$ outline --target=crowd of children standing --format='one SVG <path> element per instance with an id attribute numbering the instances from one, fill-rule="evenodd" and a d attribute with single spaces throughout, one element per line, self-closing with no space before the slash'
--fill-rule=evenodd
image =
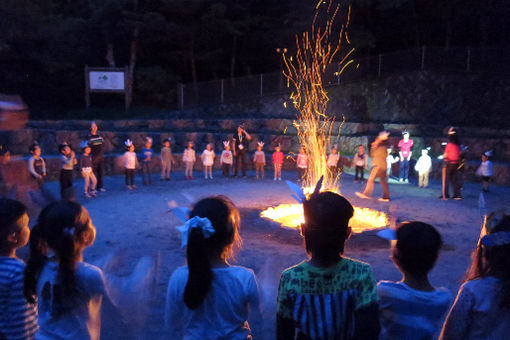
<path id="1" fill-rule="evenodd" d="M 443 243 L 440 233 L 431 225 L 416 221 L 403 222 L 394 229 L 385 229 L 377 235 L 392 242 L 390 252 L 394 265 L 403 273 L 400 281 L 375 281 L 370 265 L 344 256 L 344 245 L 352 232 L 348 224 L 355 211 L 348 200 L 336 193 L 316 191 L 303 202 L 305 223 L 301 227 L 308 259 L 283 271 L 280 278 L 276 303 L 276 339 L 436 339 L 504 339 L 510 330 L 510 216 L 503 210 L 487 215 L 468 276 L 451 307 L 452 296 L 446 289 L 433 287 L 427 277 L 437 260 Z M 76 202 L 63 200 L 49 204 L 42 210 L 34 227 L 30 231 L 27 210 L 22 203 L 8 199 L 0 200 L 0 339 L 100 339 L 100 306 L 110 298 L 102 270 L 83 261 L 81 253 L 95 242 L 96 230 L 86 209 Z M 182 246 L 186 248 L 187 264 L 175 270 L 169 279 L 166 297 L 164 318 L 168 339 L 249 339 L 262 337 L 261 298 L 256 276 L 250 268 L 230 265 L 229 261 L 243 244 L 239 231 L 241 223 L 239 210 L 227 196 L 212 196 L 198 201 L 184 218 L 180 228 Z M 16 251 L 28 243 L 30 253 L 26 264 L 16 257 Z"/>

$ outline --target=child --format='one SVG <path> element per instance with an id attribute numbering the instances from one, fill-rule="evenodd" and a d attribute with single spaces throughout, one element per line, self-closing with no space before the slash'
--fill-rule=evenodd
<path id="1" fill-rule="evenodd" d="M 420 188 L 424 188 L 428 187 L 428 184 L 429 174 L 432 167 L 432 162 L 431 157 L 427 154 L 431 147 L 427 148 L 426 148 L 421 151 L 421 155 L 418 160 L 415 166 L 415 170 L 418 172 L 419 178 L 419 186 Z"/>
<path id="2" fill-rule="evenodd" d="M 310 259 L 286 270 L 281 274 L 277 299 L 277 339 L 294 339 L 297 330 L 297 339 L 377 339 L 379 328 L 376 283 L 369 265 L 343 256 L 344 245 L 352 230 L 348 225 L 354 211 L 352 206 L 344 197 L 332 192 L 313 193 L 303 204 L 305 222 L 302 227 L 306 251 Z"/>
<path id="3" fill-rule="evenodd" d="M 83 147 L 83 154 L 80 159 L 80 165 L 82 177 L 84 178 L 84 193 L 87 198 L 96 197 L 96 190 L 97 180 L 93 172 L 93 166 L 91 154 L 91 148 L 88 143 L 88 141 L 84 141 L 81 146 Z"/>
<path id="4" fill-rule="evenodd" d="M 358 152 L 354 155 L 353 162 L 353 163 L 355 167 L 355 182 L 362 181 L 364 181 L 364 170 L 368 168 L 368 155 L 364 153 L 365 149 L 363 145 L 359 145 L 358 148 Z"/>
<path id="5" fill-rule="evenodd" d="M 399 141 L 398 146 L 400 149 L 399 156 L 400 156 L 399 179 L 400 182 L 408 182 L 409 168 L 410 163 L 412 154 L 412 148 L 414 144 L 413 140 L 409 138 L 411 136 L 407 130 L 403 130 L 402 133 L 403 138 Z"/>
<path id="6" fill-rule="evenodd" d="M 492 155 L 492 151 L 488 151 L 481 155 L 482 162 L 478 169 L 477 168 L 476 174 L 482 178 L 482 184 L 483 192 L 488 192 L 489 190 L 489 184 L 491 177 L 493 174 L 492 162 L 488 159 Z"/>
<path id="7" fill-rule="evenodd" d="M 145 147 L 142 151 L 142 168 L 143 184 L 146 185 L 152 185 L 152 154 L 153 156 L 152 145 L 153 141 L 151 137 L 146 137 Z"/>
<path id="8" fill-rule="evenodd" d="M 72 191 L 73 183 L 73 171 L 74 167 L 77 163 L 75 152 L 71 150 L 70 146 L 65 142 L 59 146 L 59 151 L 62 155 L 61 156 L 60 186 L 61 198 L 64 199 L 69 199 L 73 195 Z"/>
<path id="9" fill-rule="evenodd" d="M 206 180 L 209 176 L 209 178 L 212 179 L 212 168 L 214 164 L 214 160 L 215 156 L 214 150 L 212 148 L 212 144 L 210 143 L 206 145 L 206 149 L 202 152 L 201 159 L 203 163 L 204 167 L 204 176 Z"/>
<path id="10" fill-rule="evenodd" d="M 30 146 L 29 151 L 32 156 L 28 159 L 28 169 L 31 177 L 35 179 L 39 188 L 41 188 L 44 184 L 44 178 L 46 175 L 46 164 L 45 160 L 41 156 L 41 150 L 40 146 L 36 143 L 35 143 Z"/>
<path id="11" fill-rule="evenodd" d="M 328 156 L 327 161 L 327 165 L 331 175 L 333 178 L 337 176 L 338 168 L 338 164 L 340 155 L 337 151 L 337 146 L 333 145 L 331 149 L 331 153 Z"/>
<path id="12" fill-rule="evenodd" d="M 38 328 L 37 317 L 37 310 L 35 304 L 26 300 L 23 294 L 25 263 L 16 257 L 16 250 L 26 245 L 29 239 L 30 231 L 28 224 L 29 220 L 26 208 L 23 204 L 17 201 L 8 199 L 0 199 L 0 249 L 0 304 L 1 308 L 0 319 L 0 338 L 5 339 L 33 339 L 34 335 Z"/>
<path id="13" fill-rule="evenodd" d="M 139 166 L 136 154 L 134 151 L 135 149 L 132 141 L 128 139 L 125 143 L 127 150 L 123 156 L 125 171 L 125 182 L 127 189 L 131 190 L 132 189 L 136 189 L 136 186 L 134 184 L 134 177 L 135 169 L 139 167 Z"/>
<path id="14" fill-rule="evenodd" d="M 242 241 L 238 231 L 240 224 L 240 215 L 238 210 L 229 198 L 222 196 L 213 196 L 199 201 L 194 207 L 186 224 L 179 228 L 181 232 L 181 240 L 186 248 L 187 266 L 178 268 L 171 276 L 168 285 L 165 309 L 165 323 L 171 334 L 170 339 L 214 339 L 251 339 L 251 332 L 248 317 L 257 322 L 260 318 L 260 310 L 257 280 L 252 270 L 241 266 L 230 266 L 228 260 L 232 258 L 234 253 L 241 245 Z"/>
<path id="15" fill-rule="evenodd" d="M 25 298 L 37 301 L 39 317 L 39 328 L 36 339 L 99 339 L 100 331 L 100 310 L 103 298 L 107 298 L 102 270 L 81 260 L 84 249 L 92 245 L 95 239 L 96 230 L 86 209 L 76 202 L 60 201 L 51 204 L 44 208 L 39 216 L 37 224 L 32 231 L 33 235 L 30 239 L 30 254 L 25 275 Z"/>
<path id="16" fill-rule="evenodd" d="M 259 172 L 261 177 L 259 178 L 264 179 L 264 168 L 266 164 L 266 161 L 265 154 L 262 150 L 264 144 L 261 140 L 258 144 L 256 153 L 255 151 L 253 162 L 255 163 L 256 171 L 256 179 L 258 179 L 259 177 Z"/>
<path id="17" fill-rule="evenodd" d="M 170 180 L 170 175 L 172 163 L 174 162 L 171 147 L 171 142 L 170 138 L 163 140 L 163 147 L 161 150 L 161 181 L 165 180 L 168 181 Z"/>
<path id="18" fill-rule="evenodd" d="M 392 171 L 393 167 L 393 164 L 398 163 L 400 160 L 399 156 L 398 156 L 393 153 L 393 149 L 394 148 L 391 147 L 387 148 L 387 155 L 386 159 L 387 167 L 387 177 L 389 178 L 393 177 Z"/>
<path id="19" fill-rule="evenodd" d="M 304 181 L 305 179 L 306 172 L 308 167 L 308 158 L 307 154 L 306 154 L 303 146 L 300 146 L 300 147 L 296 162 L 298 174 L 298 181 Z"/>
<path id="20" fill-rule="evenodd" d="M 5 145 L 0 144 L 0 194 L 1 198 L 6 198 L 6 197 L 8 193 L 8 185 L 5 180 L 4 178 L 5 174 L 4 174 L 6 166 L 9 163 L 10 159 L 10 152 Z"/>
<path id="21" fill-rule="evenodd" d="M 230 141 L 223 141 L 224 149 L 221 155 L 220 162 L 222 165 L 222 173 L 224 177 L 228 177 L 230 174 L 230 170 L 232 166 L 233 162 L 233 157 L 232 152 L 230 146 Z"/>
<path id="22" fill-rule="evenodd" d="M 281 148 L 279 143 L 275 148 L 275 151 L 272 156 L 273 160 L 274 168 L 274 180 L 281 180 L 281 173 L 284 159 L 284 155 L 281 151 L 280 152 Z"/>
<path id="23" fill-rule="evenodd" d="M 510 331 L 510 216 L 503 209 L 489 215 L 486 219 L 482 233 L 483 236 L 473 254 L 473 261 L 466 280 L 461 287 L 454 303 L 445 322 L 440 339 L 444 340 L 457 339 L 507 339 Z"/>
<path id="24" fill-rule="evenodd" d="M 436 289 L 429 283 L 428 274 L 437 260 L 442 243 L 441 237 L 435 228 L 422 222 L 413 221 L 400 224 L 396 230 L 387 229 L 379 233 L 379 236 L 396 242 L 392 243 L 391 257 L 396 266 L 402 273 L 402 280 L 398 282 L 386 281 L 379 281 L 377 289 L 380 300 L 379 306 L 380 310 L 381 333 L 379 339 L 431 339 L 436 338 L 440 330 L 441 322 L 451 302 L 451 295 L 445 288 Z"/>
<path id="25" fill-rule="evenodd" d="M 193 167 L 194 163 L 196 160 L 195 154 L 195 150 L 193 148 L 194 143 L 190 140 L 187 145 L 187 147 L 184 151 L 182 158 L 182 160 L 185 164 L 185 175 L 187 180 L 193 179 Z"/>

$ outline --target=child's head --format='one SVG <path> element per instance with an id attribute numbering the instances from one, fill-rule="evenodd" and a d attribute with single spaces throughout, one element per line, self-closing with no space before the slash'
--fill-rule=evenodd
<path id="1" fill-rule="evenodd" d="M 187 146 L 188 149 L 192 149 L 194 145 L 193 141 L 188 141 Z"/>
<path id="2" fill-rule="evenodd" d="M 337 149 L 334 145 L 331 149 L 331 153 L 334 154 L 338 153 L 337 152 Z"/>
<path id="3" fill-rule="evenodd" d="M 305 149 L 304 146 L 301 145 L 299 149 L 299 153 L 304 154 L 305 153 Z"/>
<path id="4" fill-rule="evenodd" d="M 90 128 L 91 130 L 91 134 L 94 135 L 97 133 L 98 129 L 98 127 L 95 121 L 92 121 L 91 124 Z"/>
<path id="5" fill-rule="evenodd" d="M 126 147 L 126 150 L 130 152 L 133 152 L 135 149 L 133 142 L 129 139 L 127 139 L 124 143 Z"/>
<path id="6" fill-rule="evenodd" d="M 67 155 L 71 153 L 71 149 L 69 145 L 68 144 L 64 142 L 65 143 L 60 144 L 59 148 L 59 152 L 63 154 L 63 155 Z"/>
<path id="7" fill-rule="evenodd" d="M 127 147 L 127 148 L 129 152 L 134 152 L 135 149 L 134 144 L 132 144 Z"/>
<path id="8" fill-rule="evenodd" d="M 0 253 L 4 256 L 10 256 L 15 249 L 25 246 L 27 243 L 29 238 L 30 232 L 28 225 L 29 220 L 26 207 L 21 203 L 15 200 L 7 199 L 0 199 Z"/>
<path id="9" fill-rule="evenodd" d="M 213 150 L 212 149 L 212 145 L 213 144 L 209 143 L 206 145 L 206 149 L 209 151 Z"/>
<path id="10" fill-rule="evenodd" d="M 351 204 L 343 197 L 339 194 L 327 191 L 312 195 L 310 198 L 303 203 L 304 215 L 305 222 L 302 227 L 302 233 L 304 237 L 306 250 L 309 256 L 314 257 L 325 262 L 329 260 L 337 258 L 344 250 L 344 244 L 350 235 L 351 229 L 349 226 L 349 220 L 353 217 L 354 210 Z"/>
<path id="11" fill-rule="evenodd" d="M 423 156 L 427 156 L 428 154 L 428 150 L 427 149 L 423 149 L 421 152 L 422 157 Z"/>
<path id="12" fill-rule="evenodd" d="M 150 137 L 146 137 L 145 142 L 145 146 L 148 150 L 149 149 L 151 148 L 153 143 L 153 139 Z"/>
<path id="13" fill-rule="evenodd" d="M 223 141 L 224 148 L 226 151 L 230 151 L 230 141 Z"/>
<path id="14" fill-rule="evenodd" d="M 276 152 L 280 152 L 281 151 L 281 147 L 279 143 L 278 145 L 275 146 L 275 150 Z"/>
<path id="15" fill-rule="evenodd" d="M 358 145 L 358 153 L 363 154 L 365 149 L 363 145 Z"/>
<path id="16" fill-rule="evenodd" d="M 466 280 L 471 280 L 491 276 L 499 279 L 503 282 L 502 300 L 500 301 L 501 307 L 510 307 L 510 215 L 503 210 L 492 213 L 488 215 L 484 224 L 484 230 L 485 236 L 481 238 L 478 246 L 473 253 L 472 260 L 472 264 Z"/>
<path id="17" fill-rule="evenodd" d="M 187 253 L 186 251 L 189 275 L 184 294 L 184 300 L 186 304 L 190 309 L 194 309 L 200 306 L 205 298 L 211 286 L 213 275 L 211 267 L 211 261 L 221 259 L 225 261 L 233 257 L 235 248 L 240 248 L 242 241 L 238 231 L 240 224 L 240 215 L 238 209 L 228 197 L 224 196 L 213 196 L 201 200 L 195 204 L 190 214 L 190 221 L 195 217 L 208 218 L 215 232 L 205 237 L 202 227 L 190 228 L 188 235 Z"/>
<path id="18" fill-rule="evenodd" d="M 400 224 L 396 229 L 396 241 L 392 247 L 392 258 L 399 269 L 404 273 L 419 277 L 425 276 L 433 267 L 438 257 L 442 244 L 442 238 L 438 231 L 430 225 L 419 221 L 408 221 Z"/>
<path id="19" fill-rule="evenodd" d="M 84 155 L 89 155 L 91 152 L 91 147 L 88 145 L 84 147 L 83 152 Z"/>
<path id="20" fill-rule="evenodd" d="M 404 141 L 405 141 L 409 140 L 410 135 L 408 131 L 407 130 L 403 130 L 402 133 L 402 134 Z"/>
<path id="21" fill-rule="evenodd" d="M 168 148 L 170 147 L 170 141 L 169 139 L 165 139 L 163 142 L 163 147 Z"/>
<path id="22" fill-rule="evenodd" d="M 63 297 L 72 299 L 77 292 L 75 272 L 77 263 L 81 260 L 82 252 L 85 248 L 93 244 L 96 234 L 96 230 L 86 209 L 78 203 L 67 201 L 60 201 L 52 203 L 43 209 L 39 215 L 37 224 L 33 230 L 33 234 L 30 240 L 30 256 L 28 261 L 25 282 L 25 296 L 29 297 L 35 294 L 37 285 L 38 275 L 47 260 L 49 250 L 53 251 L 59 264 L 58 278 L 61 283 Z"/>
<path id="23" fill-rule="evenodd" d="M 29 152 L 33 155 L 37 157 L 41 155 L 41 149 L 39 145 L 40 144 L 34 143 L 29 148 Z"/>
<path id="24" fill-rule="evenodd" d="M 257 146 L 257 151 L 262 151 L 263 147 L 260 145 Z"/>

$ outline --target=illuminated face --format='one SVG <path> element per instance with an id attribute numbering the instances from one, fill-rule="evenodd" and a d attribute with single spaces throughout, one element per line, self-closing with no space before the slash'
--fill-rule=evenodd
<path id="1" fill-rule="evenodd" d="M 39 147 L 35 147 L 35 149 L 33 153 L 35 156 L 39 157 L 41 154 L 41 148 Z"/>
<path id="2" fill-rule="evenodd" d="M 299 153 L 304 153 L 304 149 L 305 148 L 301 147 L 300 146 Z"/>
<path id="3" fill-rule="evenodd" d="M 262 151 L 262 146 L 258 146 L 257 149 L 258 151 Z"/>
<path id="4" fill-rule="evenodd" d="M 276 149 L 275 147 L 276 152 L 280 152 L 280 148 L 281 150 L 280 146 L 276 146 Z"/>
<path id="5" fill-rule="evenodd" d="M 238 134 L 241 134 L 242 133 L 244 129 L 240 126 L 238 126 Z"/>
<path id="6" fill-rule="evenodd" d="M 152 143 L 150 142 L 146 142 L 145 145 L 146 148 L 149 149 L 152 147 Z"/>
<path id="7" fill-rule="evenodd" d="M 332 154 L 336 154 L 337 153 L 337 149 L 336 148 L 332 148 L 331 151 Z"/>
<path id="8" fill-rule="evenodd" d="M 193 148 L 193 143 L 191 142 L 188 143 L 188 147 L 189 149 Z"/>
<path id="9" fill-rule="evenodd" d="M 408 141 L 409 139 L 409 133 L 405 133 L 403 136 L 404 141 Z"/>
<path id="10" fill-rule="evenodd" d="M 364 153 L 364 146 L 359 146 L 358 148 L 358 152 L 361 154 Z"/>
<path id="11" fill-rule="evenodd" d="M 84 155 L 89 155 L 91 151 L 91 147 L 90 146 L 86 146 L 88 147 L 85 147 L 84 151 Z"/>
<path id="12" fill-rule="evenodd" d="M 97 125 L 94 123 L 92 123 L 91 126 L 91 134 L 93 134 L 93 135 L 97 133 L 98 129 Z"/>
<path id="13" fill-rule="evenodd" d="M 130 145 L 128 149 L 130 151 L 128 152 L 133 152 L 135 149 L 134 145 Z"/>
<path id="14" fill-rule="evenodd" d="M 209 152 L 211 149 L 211 144 L 207 144 L 206 147 L 206 148 Z"/>
<path id="15" fill-rule="evenodd" d="M 65 146 L 62 150 L 62 153 L 65 155 L 67 155 L 71 153 L 71 150 L 69 146 Z"/>
<path id="16" fill-rule="evenodd" d="M 16 248 L 19 248 L 25 246 L 28 242 L 30 234 L 29 223 L 29 218 L 27 214 L 25 213 L 16 221 L 13 227 L 15 228 L 15 232 Z"/>
<path id="17" fill-rule="evenodd" d="M 230 151 L 230 145 L 226 145 L 225 148 L 225 150 Z"/>
<path id="18" fill-rule="evenodd" d="M 169 148 L 170 146 L 170 142 L 169 141 L 165 141 L 163 144 L 163 145 L 165 148 Z"/>

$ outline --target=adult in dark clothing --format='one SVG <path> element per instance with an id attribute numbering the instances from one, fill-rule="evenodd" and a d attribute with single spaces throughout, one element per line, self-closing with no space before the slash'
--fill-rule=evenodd
<path id="1" fill-rule="evenodd" d="M 461 191 L 461 185 L 462 185 L 459 174 L 459 165 L 461 152 L 459 139 L 456 131 L 452 126 L 448 132 L 448 142 L 445 148 L 443 156 L 442 179 L 442 195 L 439 197 L 444 200 L 449 199 L 449 187 L 452 186 L 455 200 L 462 200 Z"/>
<path id="2" fill-rule="evenodd" d="M 361 198 L 370 198 L 374 188 L 374 180 L 379 177 L 383 193 L 381 198 L 379 200 L 387 203 L 390 199 L 390 197 L 387 176 L 387 163 L 386 159 L 388 155 L 388 140 L 389 132 L 382 131 L 378 136 L 371 146 L 370 154 L 373 166 L 370 173 L 365 189 L 362 193 L 356 191 L 356 195 Z"/>
<path id="3" fill-rule="evenodd" d="M 246 151 L 248 147 L 248 143 L 251 139 L 250 133 L 249 135 L 242 124 L 238 126 L 237 131 L 233 136 L 232 140 L 233 144 L 234 162 L 234 176 L 238 176 L 239 166 L 241 165 L 242 174 L 244 178 L 246 175 Z"/>
<path id="4" fill-rule="evenodd" d="M 87 135 L 86 140 L 88 140 L 88 144 L 91 148 L 91 152 L 93 167 L 93 171 L 97 179 L 97 183 L 96 190 L 102 192 L 106 191 L 103 187 L 104 156 L 103 145 L 104 141 L 102 136 L 98 134 L 98 128 L 96 123 L 92 122 L 90 127 L 91 133 Z"/>

